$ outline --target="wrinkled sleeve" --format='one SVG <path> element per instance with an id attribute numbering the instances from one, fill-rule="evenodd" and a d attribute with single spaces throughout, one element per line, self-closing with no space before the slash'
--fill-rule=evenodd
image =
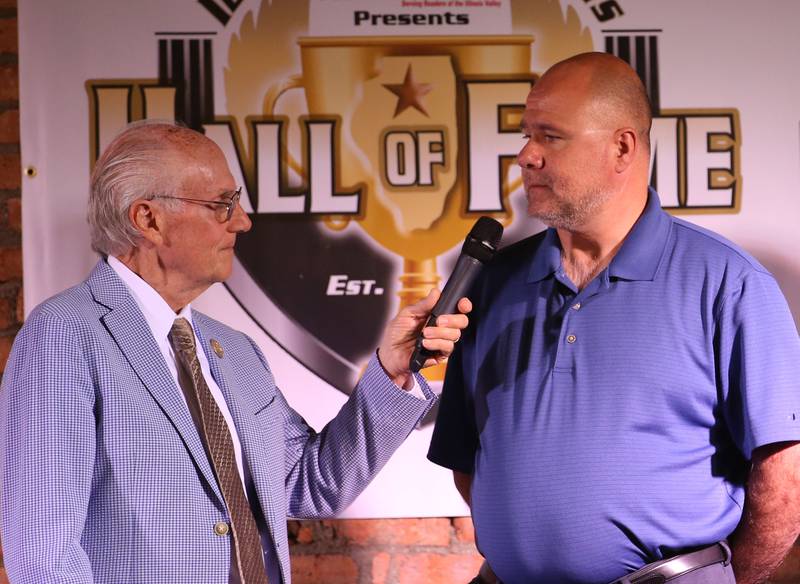
<path id="1" fill-rule="evenodd" d="M 422 376 L 417 373 L 416 378 L 426 398 L 422 400 L 399 388 L 390 380 L 374 355 L 360 380 L 348 399 L 334 418 L 319 433 L 310 427 L 300 415 L 290 407 L 280 391 L 275 395 L 284 421 L 284 430 L 287 515 L 300 518 L 331 517 L 342 511 L 361 493 L 418 424 L 437 400 Z M 265 358 L 258 348 L 253 344 L 265 367 L 269 369 Z"/>

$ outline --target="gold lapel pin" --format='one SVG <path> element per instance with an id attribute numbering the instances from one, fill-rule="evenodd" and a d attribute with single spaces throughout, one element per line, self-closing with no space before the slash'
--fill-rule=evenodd
<path id="1" fill-rule="evenodd" d="M 215 339 L 211 339 L 210 342 L 211 346 L 213 350 L 220 359 L 224 356 L 224 350 L 221 344 Z"/>

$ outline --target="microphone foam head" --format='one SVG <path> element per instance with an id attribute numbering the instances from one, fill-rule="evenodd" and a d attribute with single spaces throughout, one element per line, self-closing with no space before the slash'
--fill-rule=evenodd
<path id="1" fill-rule="evenodd" d="M 503 226 L 496 220 L 486 216 L 481 216 L 476 222 L 465 240 L 462 252 L 484 263 L 490 260 L 496 251 L 501 239 L 503 231 Z"/>

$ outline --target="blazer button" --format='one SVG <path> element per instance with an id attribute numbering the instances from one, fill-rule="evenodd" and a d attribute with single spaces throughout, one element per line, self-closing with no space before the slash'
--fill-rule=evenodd
<path id="1" fill-rule="evenodd" d="M 228 523 L 223 521 L 219 521 L 214 526 L 214 531 L 216 535 L 220 536 L 224 536 L 228 534 L 230 529 Z"/>

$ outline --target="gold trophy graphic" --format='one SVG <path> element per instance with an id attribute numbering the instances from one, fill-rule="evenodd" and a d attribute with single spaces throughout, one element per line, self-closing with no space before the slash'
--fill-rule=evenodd
<path id="1" fill-rule="evenodd" d="M 418 300 L 440 281 L 435 258 L 461 242 L 478 216 L 466 212 L 468 164 L 463 151 L 466 141 L 465 98 L 459 86 L 461 80 L 532 79 L 530 71 L 532 36 L 511 36 L 390 37 L 306 37 L 298 39 L 303 73 L 287 78 L 266 91 L 263 113 L 274 116 L 277 101 L 288 89 L 303 88 L 310 117 L 334 118 L 338 123 L 336 192 L 351 192 L 360 186 L 363 200 L 358 216 L 329 215 L 323 218 L 326 227 L 342 230 L 352 219 L 377 243 L 404 259 L 399 294 L 401 308 Z M 427 379 L 443 379 L 444 365 L 424 370 Z M 302 176 L 303 168 L 290 157 L 288 164 Z M 505 213 L 496 218 L 507 225 L 512 218 Z"/>

